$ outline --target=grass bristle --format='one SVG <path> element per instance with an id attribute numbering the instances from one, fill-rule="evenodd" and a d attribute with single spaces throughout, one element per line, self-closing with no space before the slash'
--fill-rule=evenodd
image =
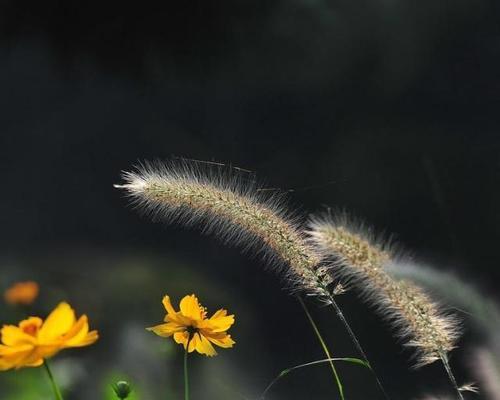
<path id="1" fill-rule="evenodd" d="M 411 283 L 392 278 L 385 270 L 385 266 L 391 263 L 395 257 L 390 246 L 384 245 L 382 241 L 375 241 L 371 233 L 363 234 L 363 229 L 353 227 L 346 215 L 336 218 L 326 216 L 312 219 L 309 226 L 309 233 L 311 240 L 324 255 L 331 258 L 333 273 L 342 277 L 347 284 L 354 286 L 360 290 L 363 299 L 376 308 L 378 312 L 396 328 L 398 335 L 405 340 L 405 345 L 416 349 L 415 367 L 419 367 L 433 362 L 441 358 L 454 348 L 459 332 L 457 319 L 452 315 L 444 313 L 436 303 L 418 287 Z"/>

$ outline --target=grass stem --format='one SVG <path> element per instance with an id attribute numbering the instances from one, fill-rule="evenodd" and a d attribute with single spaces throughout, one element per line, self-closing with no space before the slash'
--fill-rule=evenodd
<path id="1" fill-rule="evenodd" d="M 390 400 L 390 399 L 377 375 L 373 369 L 360 343 L 343 313 L 333 296 L 331 296 L 330 299 L 331 304 L 335 311 L 338 317 L 343 324 L 351 339 L 357 350 L 363 358 L 373 375 L 379 388 L 383 395 L 386 400 Z"/>
<path id="2" fill-rule="evenodd" d="M 297 298 L 305 313 L 317 337 L 326 356 L 329 361 L 335 382 L 337 386 L 341 400 L 345 400 L 343 386 L 338 373 L 336 369 L 329 350 L 318 328 L 307 307 L 305 303 L 301 297 L 297 295 Z"/>
<path id="3" fill-rule="evenodd" d="M 59 388 L 57 384 L 56 383 L 51 370 L 47 361 L 45 359 L 43 364 L 44 366 L 50 381 L 54 394 L 56 400 L 63 400 L 63 398 Z"/>
<path id="4" fill-rule="evenodd" d="M 449 378 L 453 386 L 457 393 L 460 400 L 464 400 L 464 397 L 458 386 L 457 382 L 449 364 L 448 358 L 446 354 L 441 352 L 440 357 L 442 362 Z"/>

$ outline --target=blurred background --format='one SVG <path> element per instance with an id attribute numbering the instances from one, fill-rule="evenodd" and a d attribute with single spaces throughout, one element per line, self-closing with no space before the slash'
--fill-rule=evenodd
<path id="1" fill-rule="evenodd" d="M 396 239 L 418 262 L 452 274 L 479 291 L 493 309 L 498 299 L 499 175 L 500 4 L 492 0 L 356 1 L 333 0 L 144 2 L 129 4 L 112 0 L 105 2 L 17 1 L 5 0 L 0 3 L 0 166 L 2 173 L 0 227 L 0 291 L 19 280 L 34 279 L 41 285 L 41 296 L 29 312 L 45 315 L 61 300 L 67 300 L 101 332 L 101 341 L 89 348 L 62 353 L 54 364 L 55 374 L 67 391 L 67 399 L 112 398 L 108 384 L 117 379 L 130 379 L 138 399 L 180 399 L 182 391 L 182 349 L 143 330 L 163 319 L 162 295 L 168 292 L 176 301 L 194 291 L 211 311 L 223 306 L 238 316 L 232 334 L 238 345 L 214 358 L 192 357 L 192 399 L 255 399 L 283 368 L 324 357 L 297 301 L 284 290 L 279 277 L 262 267 L 260 261 L 193 231 L 153 223 L 138 214 L 112 185 L 120 181 L 120 172 L 141 160 L 181 157 L 225 163 L 254 171 L 262 186 L 287 190 L 290 208 L 305 215 L 331 208 L 345 208 Z M 428 393 L 450 393 L 450 388 L 440 364 L 413 371 L 408 353 L 392 336 L 391 329 L 351 292 L 338 299 L 392 399 L 417 399 Z M 269 399 L 336 399 L 337 393 L 327 366 L 317 366 L 291 373 L 272 390 Z M 47 400 L 52 394 L 41 369 L 28 369 L 0 374 L 0 398 L 10 400 Z M 492 355 L 490 333 L 473 327 L 468 314 L 461 313 L 468 330 L 451 360 L 460 382 L 477 381 L 476 348 Z M 309 304 L 336 356 L 358 356 L 339 322 L 329 310 Z M 341 364 L 340 370 L 349 400 L 382 398 L 366 369 Z M 1 305 L 0 323 L 14 323 L 27 311 Z M 499 400 L 486 390 L 474 398 Z"/>

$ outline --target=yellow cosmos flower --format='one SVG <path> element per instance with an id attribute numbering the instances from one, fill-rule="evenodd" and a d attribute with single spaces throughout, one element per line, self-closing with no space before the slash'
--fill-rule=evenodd
<path id="1" fill-rule="evenodd" d="M 39 293 L 39 287 L 37 283 L 33 281 L 28 281 L 24 282 L 20 282 L 16 283 L 6 290 L 4 294 L 5 301 L 9 304 L 13 305 L 17 304 L 28 305 L 32 304 L 37 297 Z"/>
<path id="2" fill-rule="evenodd" d="M 196 351 L 207 356 L 214 356 L 218 353 L 214 350 L 213 344 L 223 348 L 231 348 L 235 343 L 231 338 L 227 331 L 234 323 L 235 320 L 234 315 L 227 315 L 227 311 L 223 309 L 218 310 L 212 317 L 208 318 L 206 309 L 200 305 L 196 296 L 193 294 L 184 297 L 180 303 L 180 311 L 176 311 L 172 306 L 169 295 L 163 298 L 163 304 L 168 314 L 164 318 L 165 323 L 152 327 L 147 329 L 162 337 L 168 337 L 172 336 L 175 342 L 182 345 L 190 353 Z"/>
<path id="3" fill-rule="evenodd" d="M 94 343 L 99 338 L 96 330 L 89 332 L 88 316 L 84 315 L 77 320 L 74 311 L 69 304 L 62 302 L 50 314 L 45 321 L 38 317 L 30 317 L 20 322 L 18 326 L 12 325 L 4 325 L 0 332 L 1 337 L 0 352 L 0 371 L 15 368 L 40 366 L 43 362 L 65 348 L 80 347 L 87 346 Z"/>

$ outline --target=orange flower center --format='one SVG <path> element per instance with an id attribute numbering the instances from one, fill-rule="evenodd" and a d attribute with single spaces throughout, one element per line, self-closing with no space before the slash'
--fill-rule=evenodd
<path id="1" fill-rule="evenodd" d="M 23 332 L 29 335 L 34 336 L 35 336 L 38 330 L 38 326 L 35 324 L 27 324 L 22 328 Z"/>

